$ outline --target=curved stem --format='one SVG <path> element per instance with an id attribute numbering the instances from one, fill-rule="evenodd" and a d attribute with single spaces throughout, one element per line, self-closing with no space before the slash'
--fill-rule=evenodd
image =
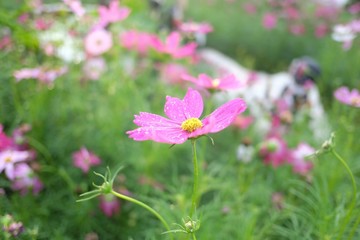
<path id="1" fill-rule="evenodd" d="M 150 212 L 158 218 L 162 223 L 167 230 L 170 231 L 170 229 L 167 223 L 161 215 L 155 210 L 146 204 L 140 201 L 125 195 L 119 193 L 114 191 L 115 190 L 111 190 L 111 193 L 117 197 L 128 201 L 136 204 L 144 208 Z"/>
<path id="2" fill-rule="evenodd" d="M 343 165 L 347 171 L 350 176 L 352 181 L 353 193 L 352 201 L 351 202 L 348 213 L 345 220 L 342 225 L 340 230 L 340 234 L 339 234 L 338 238 L 339 240 L 342 235 L 345 229 L 345 227 L 348 223 L 350 221 L 351 215 L 355 206 L 356 202 L 357 189 L 355 179 L 351 170 L 345 160 L 336 152 L 334 148 L 332 148 L 331 152 Z M 351 239 L 350 237 L 349 239 Z"/>
<path id="3" fill-rule="evenodd" d="M 192 203 L 190 213 L 190 218 L 192 217 L 196 209 L 197 201 L 198 182 L 199 174 L 198 164 L 197 160 L 196 147 L 196 140 L 191 140 L 191 141 L 193 153 L 193 164 L 194 168 L 193 173 L 194 177 L 193 182 Z"/>

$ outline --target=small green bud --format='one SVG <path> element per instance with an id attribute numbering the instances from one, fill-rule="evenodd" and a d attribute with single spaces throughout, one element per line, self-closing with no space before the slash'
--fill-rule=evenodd
<path id="1" fill-rule="evenodd" d="M 197 231 L 200 227 L 200 221 L 191 220 L 190 218 L 190 220 L 184 223 L 185 228 L 186 232 L 191 233 L 193 233 Z"/>

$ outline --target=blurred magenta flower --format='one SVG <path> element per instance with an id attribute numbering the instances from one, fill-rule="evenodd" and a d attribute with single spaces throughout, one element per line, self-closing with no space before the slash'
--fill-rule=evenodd
<path id="1" fill-rule="evenodd" d="M 290 165 L 292 165 L 294 173 L 298 173 L 304 175 L 308 173 L 313 167 L 313 166 L 312 162 L 308 161 L 305 160 L 305 157 L 309 156 L 315 153 L 316 150 L 306 143 L 300 143 L 297 147 L 297 148 L 291 151 L 289 161 Z"/>
<path id="2" fill-rule="evenodd" d="M 12 146 L 13 144 L 13 139 L 7 136 L 3 131 L 3 127 L 0 123 L 0 152 Z"/>
<path id="3" fill-rule="evenodd" d="M 193 77 L 189 75 L 183 75 L 183 79 L 190 82 L 195 83 L 198 87 L 210 90 L 231 90 L 236 89 L 242 87 L 242 85 L 238 79 L 234 76 L 236 75 L 231 74 L 221 78 L 216 78 L 212 79 L 212 78 L 205 74 L 199 74 L 198 78 Z"/>
<path id="4" fill-rule="evenodd" d="M 63 1 L 70 9 L 73 13 L 79 17 L 82 17 L 85 13 L 86 12 L 82 5 L 81 1 L 79 0 L 63 0 Z"/>
<path id="5" fill-rule="evenodd" d="M 12 189 L 18 191 L 23 195 L 24 195 L 30 190 L 32 190 L 33 194 L 35 195 L 39 193 L 43 187 L 43 185 L 39 178 L 35 176 L 34 172 L 28 165 L 24 163 L 21 163 L 16 165 L 14 171 L 15 173 L 15 177 L 12 183 Z"/>
<path id="6" fill-rule="evenodd" d="M 275 14 L 271 13 L 266 13 L 263 17 L 262 23 L 264 28 L 267 29 L 272 29 L 276 27 L 277 23 L 277 16 Z"/>
<path id="7" fill-rule="evenodd" d="M 100 158 L 93 153 L 89 151 L 84 147 L 83 146 L 80 150 L 72 154 L 73 162 L 74 166 L 79 168 L 85 173 L 87 173 L 89 170 L 91 166 L 99 165 L 101 162 Z"/>
<path id="8" fill-rule="evenodd" d="M 93 31 L 92 31 L 85 37 L 84 41 L 84 45 L 86 52 L 92 56 L 98 56 L 106 52 L 112 47 L 113 43 L 112 37 L 111 33 L 107 31 L 104 29 L 97 29 Z"/>
<path id="9" fill-rule="evenodd" d="M 202 120 L 199 119 L 203 111 L 203 101 L 199 92 L 190 88 L 189 88 L 183 100 L 173 97 L 167 96 L 164 111 L 169 119 L 163 117 L 152 113 L 142 112 L 138 115 L 135 115 L 134 123 L 140 127 L 134 130 L 127 131 L 128 136 L 137 141 L 154 140 L 152 141 L 173 144 L 179 144 L 183 143 L 189 139 L 193 139 L 209 133 L 216 133 L 226 128 L 233 122 L 237 115 L 246 110 L 246 104 L 243 100 L 238 98 L 230 101 L 224 104 Z"/>
<path id="10" fill-rule="evenodd" d="M 99 25 L 104 28 L 105 27 L 110 23 L 114 23 L 126 19 L 129 15 L 131 11 L 129 8 L 123 7 L 119 7 L 119 1 L 117 0 L 113 0 L 109 3 L 109 7 L 101 6 L 98 9 L 99 14 L 100 16 Z"/>
<path id="11" fill-rule="evenodd" d="M 276 135 L 268 137 L 261 145 L 260 150 L 260 156 L 262 156 L 266 164 L 270 164 L 274 167 L 277 167 L 287 162 L 287 160 L 289 157 L 290 152 L 285 141 L 279 136 L 277 135 Z"/>
<path id="12" fill-rule="evenodd" d="M 254 121 L 254 117 L 252 116 L 244 116 L 240 115 L 236 117 L 232 124 L 234 126 L 239 128 L 240 129 L 247 129 Z"/>
<path id="13" fill-rule="evenodd" d="M 106 194 L 108 195 L 101 195 L 100 198 L 100 202 L 99 206 L 102 211 L 107 217 L 111 217 L 114 215 L 118 214 L 120 211 L 120 202 L 115 196 L 111 194 Z"/>
<path id="14" fill-rule="evenodd" d="M 338 88 L 334 93 L 335 98 L 339 101 L 347 105 L 353 106 L 356 107 L 360 107 L 360 94 L 358 90 L 357 89 L 353 89 L 350 91 L 348 87 L 343 86 L 343 87 Z"/>
<path id="15" fill-rule="evenodd" d="M 315 32 L 314 33 L 317 38 L 319 38 L 323 37 L 328 33 L 329 29 L 327 25 L 322 23 L 318 24 L 315 28 Z"/>
<path id="16" fill-rule="evenodd" d="M 6 175 L 10 180 L 14 180 L 14 179 L 16 175 L 15 168 L 15 164 L 19 162 L 26 161 L 30 156 L 29 152 L 27 151 L 18 151 L 9 149 L 1 152 L 0 153 L 0 173 L 4 170 Z"/>
<path id="17" fill-rule="evenodd" d="M 194 55 L 197 45 L 195 42 L 188 43 L 183 46 L 181 46 L 181 35 L 177 32 L 172 32 L 166 39 L 164 43 L 159 39 L 154 37 L 152 45 L 157 51 L 161 53 L 165 53 L 170 55 L 174 58 L 182 58 Z"/>

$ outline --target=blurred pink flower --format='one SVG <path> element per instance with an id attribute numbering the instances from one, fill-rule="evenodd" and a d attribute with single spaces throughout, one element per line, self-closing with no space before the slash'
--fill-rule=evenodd
<path id="1" fill-rule="evenodd" d="M 89 170 L 91 166 L 99 165 L 101 162 L 100 158 L 93 153 L 89 151 L 84 147 L 83 146 L 80 150 L 72 154 L 73 161 L 73 165 L 76 167 L 80 168 L 84 173 L 87 173 Z"/>
<path id="2" fill-rule="evenodd" d="M 183 75 L 188 73 L 186 68 L 182 65 L 178 64 L 170 63 L 169 64 L 165 64 L 160 66 L 159 68 L 160 72 L 160 78 L 165 82 L 173 84 L 182 83 L 184 82 L 182 78 Z"/>
<path id="3" fill-rule="evenodd" d="M 290 152 L 289 151 L 286 142 L 279 136 L 275 135 L 269 137 L 261 144 L 260 151 L 260 156 L 262 156 L 264 160 L 265 164 L 270 164 L 274 167 L 277 167 L 287 162 L 287 160 L 289 157 Z"/>
<path id="4" fill-rule="evenodd" d="M 196 78 L 189 75 L 183 75 L 183 79 L 187 81 L 189 81 L 195 84 L 199 87 L 210 90 L 231 90 L 236 89 L 242 87 L 242 85 L 239 80 L 236 79 L 235 75 L 231 74 L 221 78 L 217 78 L 213 79 L 207 75 L 205 74 L 201 74 Z"/>
<path id="5" fill-rule="evenodd" d="M 67 72 L 67 68 L 63 67 L 58 69 L 46 69 L 42 67 L 37 67 L 39 68 L 26 68 L 15 71 L 13 74 L 17 81 L 18 82 L 21 80 L 30 78 L 37 79 L 41 82 L 47 84 L 52 84 L 56 78 L 62 75 Z"/>
<path id="6" fill-rule="evenodd" d="M 5 151 L 0 152 L 0 173 L 5 170 L 6 175 L 10 180 L 14 180 L 16 173 L 14 170 L 15 166 L 15 164 L 19 162 L 26 161 L 29 157 L 30 156 L 29 152 L 25 151 L 7 150 L 3 150 Z"/>
<path id="7" fill-rule="evenodd" d="M 134 50 L 140 53 L 141 54 L 145 54 L 152 46 L 154 40 L 152 39 L 158 38 L 154 35 L 149 33 L 141 32 L 139 32 L 135 30 L 131 30 L 125 32 L 120 35 L 120 41 L 121 45 L 125 48 Z"/>
<path id="8" fill-rule="evenodd" d="M 101 195 L 100 198 L 100 202 L 99 206 L 102 211 L 107 217 L 111 217 L 114 215 L 118 214 L 120 211 L 120 202 L 116 197 L 111 194 L 106 194 L 108 195 Z"/>
<path id="9" fill-rule="evenodd" d="M 94 80 L 98 80 L 104 72 L 106 69 L 106 63 L 104 59 L 100 57 L 96 57 L 98 58 L 93 58 L 86 60 L 85 64 L 84 62 L 83 71 L 84 75 L 87 79 Z"/>
<path id="10" fill-rule="evenodd" d="M 251 3 L 245 3 L 243 6 L 244 10 L 249 14 L 255 14 L 257 12 L 257 8 L 255 4 Z"/>
<path id="11" fill-rule="evenodd" d="M 327 34 L 328 30 L 329 30 L 327 25 L 323 23 L 318 24 L 315 28 L 315 36 L 318 38 L 324 37 Z"/>
<path id="12" fill-rule="evenodd" d="M 277 16 L 275 14 L 271 13 L 266 13 L 263 17 L 262 23 L 264 28 L 267 29 L 272 29 L 276 27 L 277 23 Z"/>
<path id="13" fill-rule="evenodd" d="M 51 27 L 52 23 L 50 22 L 45 21 L 44 19 L 39 18 L 35 20 L 35 29 L 43 31 L 49 29 Z"/>
<path id="14" fill-rule="evenodd" d="M 154 140 L 152 141 L 172 144 L 179 144 L 183 143 L 189 139 L 193 139 L 209 133 L 216 133 L 226 128 L 234 121 L 235 117 L 246 109 L 246 103 L 241 99 L 235 99 L 228 102 L 221 106 L 202 120 L 199 119 L 203 111 L 203 101 L 199 92 L 189 88 L 183 100 L 168 96 L 167 95 L 164 110 L 165 114 L 170 118 L 168 119 L 152 113 L 142 112 L 138 115 L 135 115 L 134 123 L 140 127 L 134 130 L 127 131 L 128 136 L 137 141 Z"/>
<path id="15" fill-rule="evenodd" d="M 355 3 L 349 6 L 348 11 L 352 14 L 356 14 L 360 13 L 360 2 L 356 2 L 358 3 Z"/>
<path id="16" fill-rule="evenodd" d="M 343 86 L 343 87 L 338 88 L 334 93 L 335 98 L 342 103 L 344 103 L 344 104 L 356 107 L 360 107 L 360 94 L 358 90 L 357 89 L 353 89 L 350 91 L 348 87 Z"/>
<path id="17" fill-rule="evenodd" d="M 20 191 L 20 193 L 24 195 L 25 194 L 26 194 L 31 188 L 34 195 L 35 195 L 39 193 L 43 187 L 43 185 L 39 178 L 34 175 L 34 171 L 26 164 L 24 163 L 20 163 L 15 166 L 15 177 L 13 181 L 11 186 L 13 190 Z"/>
<path id="18" fill-rule="evenodd" d="M 3 131 L 3 127 L 0 123 L 0 152 L 5 150 L 6 149 L 7 149 L 13 145 L 13 139 L 7 136 Z"/>
<path id="19" fill-rule="evenodd" d="M 233 125 L 236 127 L 238 127 L 240 129 L 247 129 L 254 121 L 254 117 L 250 116 L 244 116 L 240 115 L 236 117 L 232 124 Z"/>
<path id="20" fill-rule="evenodd" d="M 170 55 L 174 58 L 182 58 L 194 55 L 197 45 L 195 42 L 192 42 L 187 44 L 183 46 L 179 45 L 181 44 L 181 35 L 177 32 L 173 32 L 166 38 L 165 43 L 161 42 L 161 40 L 157 38 L 154 38 L 153 41 L 152 45 L 157 51 L 161 53 L 165 53 Z"/>
<path id="21" fill-rule="evenodd" d="M 296 24 L 290 25 L 290 32 L 295 35 L 298 36 L 303 35 L 305 32 L 305 27 L 304 25 L 299 23 L 300 24 Z"/>
<path id="22" fill-rule="evenodd" d="M 123 7 L 119 7 L 119 1 L 117 0 L 113 0 L 109 3 L 109 7 L 101 6 L 98 9 L 98 10 L 100 17 L 99 24 L 101 27 L 105 27 L 110 23 L 114 23 L 126 19 L 129 15 L 131 11 L 129 8 Z"/>
<path id="23" fill-rule="evenodd" d="M 0 50 L 5 48 L 11 45 L 12 41 L 11 43 L 11 37 L 8 35 L 4 35 L 6 36 L 1 37 L 0 42 Z"/>
<path id="24" fill-rule="evenodd" d="M 285 8 L 285 13 L 288 19 L 295 20 L 299 19 L 300 18 L 300 14 L 298 10 L 299 9 L 297 9 L 294 7 L 290 6 Z"/>
<path id="25" fill-rule="evenodd" d="M 179 31 L 186 33 L 201 33 L 206 34 L 213 31 L 213 27 L 209 23 L 203 22 L 204 23 L 188 22 L 182 22 L 179 27 Z"/>
<path id="26" fill-rule="evenodd" d="M 312 169 L 313 165 L 310 161 L 306 161 L 305 158 L 306 157 L 310 155 L 315 153 L 315 149 L 306 143 L 300 143 L 297 147 L 297 148 L 291 151 L 289 160 L 290 165 L 292 165 L 294 173 L 298 173 L 304 175 L 306 174 Z"/>
<path id="27" fill-rule="evenodd" d="M 112 37 L 111 33 L 103 29 L 97 29 L 87 34 L 84 40 L 84 44 L 86 52 L 92 56 L 98 56 L 106 52 L 111 48 L 113 44 Z"/>
<path id="28" fill-rule="evenodd" d="M 85 13 L 86 12 L 82 5 L 81 1 L 79 0 L 63 0 L 63 1 L 70 9 L 73 13 L 79 17 L 82 17 Z"/>

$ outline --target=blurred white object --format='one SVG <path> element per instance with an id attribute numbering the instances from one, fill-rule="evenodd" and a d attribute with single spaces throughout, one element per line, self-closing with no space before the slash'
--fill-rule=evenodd
<path id="1" fill-rule="evenodd" d="M 291 111 L 297 114 L 307 113 L 311 119 L 309 127 L 313 130 L 316 137 L 322 140 L 330 133 L 323 107 L 321 103 L 318 88 L 313 84 L 308 84 L 311 77 L 309 72 L 313 71 L 313 75 L 320 75 L 320 70 L 313 66 L 310 68 L 307 64 L 314 65 L 314 61 L 309 58 L 294 60 L 289 72 L 282 72 L 274 74 L 270 74 L 263 72 L 255 72 L 245 68 L 232 59 L 216 50 L 207 48 L 198 51 L 200 57 L 220 74 L 234 74 L 241 83 L 246 87 L 234 90 L 230 90 L 225 93 L 219 93 L 215 95 L 215 101 L 222 102 L 238 97 L 242 97 L 248 105 L 248 110 L 255 118 L 255 127 L 262 136 L 271 130 L 271 117 L 278 101 L 280 100 L 284 101 Z M 303 107 L 307 109 L 306 111 L 299 111 L 299 98 L 301 104 L 300 109 Z M 307 102 L 301 102 L 304 97 Z"/>
<path id="2" fill-rule="evenodd" d="M 340 8 L 345 6 L 348 2 L 348 0 L 316 0 L 317 3 L 328 6 L 334 6 Z"/>
<path id="3" fill-rule="evenodd" d="M 351 26 L 349 25 L 348 25 L 339 24 L 334 26 L 332 35 L 331 35 L 333 40 L 340 42 L 348 42 L 353 40 L 356 36 L 356 35 Z"/>

